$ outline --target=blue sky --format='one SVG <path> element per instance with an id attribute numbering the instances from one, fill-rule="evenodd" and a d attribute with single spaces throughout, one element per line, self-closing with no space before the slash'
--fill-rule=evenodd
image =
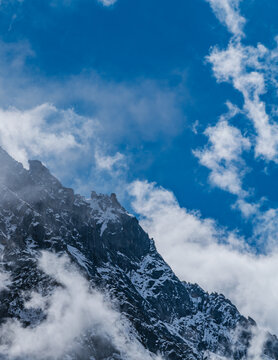
<path id="1" fill-rule="evenodd" d="M 39 158 L 67 185 L 86 196 L 93 190 L 106 193 L 115 192 L 126 207 L 140 217 L 146 229 L 156 240 L 159 249 L 180 276 L 198 282 L 207 289 L 221 291 L 232 298 L 242 310 L 260 318 L 262 323 L 274 331 L 278 330 L 278 317 L 273 320 L 271 312 L 263 315 L 259 312 L 263 305 L 273 310 L 270 293 L 266 304 L 261 300 L 253 306 L 235 291 L 244 289 L 254 295 L 254 289 L 246 286 L 259 270 L 262 285 L 272 270 L 275 274 L 278 221 L 277 163 L 278 159 L 277 90 L 278 51 L 276 40 L 278 33 L 277 11 L 278 3 L 274 0 L 139 0 L 98 1 L 94 0 L 2 0 L 0 7 L 0 143 L 7 151 L 28 168 L 27 158 Z M 203 249 L 206 266 L 196 270 L 200 261 L 195 255 Z M 246 276 L 241 280 L 232 266 L 227 265 L 231 259 Z M 183 254 L 188 253 L 188 266 L 184 267 L 176 252 Z M 266 292 L 277 282 L 273 276 L 267 286 L 258 290 Z M 171 214 L 175 214 L 180 223 L 171 228 L 175 222 Z M 168 256 L 170 246 L 178 250 Z M 225 261 L 219 262 L 221 255 Z"/>
<path id="2" fill-rule="evenodd" d="M 192 150 L 207 141 L 200 134 L 196 135 L 190 130 L 197 119 L 200 125 L 198 131 L 202 132 L 208 124 L 214 124 L 221 113 L 225 112 L 225 100 L 239 96 L 233 93 L 228 86 L 219 86 L 211 75 L 211 67 L 204 61 L 212 46 L 226 44 L 231 36 L 217 20 L 207 3 L 203 0 L 189 1 L 177 1 L 171 6 L 168 1 L 119 1 L 111 7 L 105 7 L 95 1 L 82 0 L 67 2 L 57 1 L 52 3 L 48 1 L 31 1 L 4 3 L 1 18 L 1 30 L 3 42 L 10 44 L 24 42 L 34 54 L 26 57 L 23 75 L 28 74 L 34 82 L 67 82 L 68 77 L 85 77 L 92 72 L 108 85 L 110 81 L 119 86 L 123 83 L 127 89 L 139 83 L 152 82 L 154 88 L 148 92 L 163 92 L 170 93 L 172 100 L 162 112 L 152 108 L 151 100 L 148 105 L 146 122 L 143 129 L 138 129 L 141 125 L 131 123 L 127 134 L 124 130 L 112 139 L 107 140 L 111 145 L 111 153 L 119 151 L 132 157 L 132 171 L 128 172 L 128 179 L 145 178 L 173 190 L 181 203 L 192 209 L 200 209 L 204 216 L 212 216 L 219 219 L 224 225 L 235 227 L 240 220 L 235 212 L 229 209 L 230 196 L 211 188 L 207 181 L 207 171 L 198 165 L 198 161 L 192 154 Z M 94 107 L 94 99 L 85 100 L 76 95 L 69 98 L 61 96 L 62 99 L 49 99 L 51 103 L 64 108 L 73 107 L 78 114 L 89 116 L 95 116 Z M 137 102 L 145 90 L 139 86 L 138 92 L 131 101 Z M 212 208 L 206 205 L 213 200 L 216 206 Z M 107 186 L 107 190 L 113 191 L 113 182 Z M 109 122 L 113 123 L 113 111 Z M 65 180 L 70 186 L 70 178 Z M 130 114 L 118 115 L 128 117 Z M 118 114 L 122 109 L 116 109 Z"/>

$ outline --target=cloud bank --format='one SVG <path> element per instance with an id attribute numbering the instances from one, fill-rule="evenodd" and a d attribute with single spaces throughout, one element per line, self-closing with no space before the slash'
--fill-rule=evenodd
<path id="1" fill-rule="evenodd" d="M 204 219 L 199 213 L 180 207 L 173 193 L 152 183 L 136 181 L 129 187 L 130 194 L 134 197 L 133 208 L 140 215 L 142 227 L 155 239 L 159 251 L 181 279 L 200 284 L 205 290 L 221 292 L 235 303 L 244 315 L 251 316 L 263 327 L 274 333 L 278 333 L 278 319 L 276 308 L 278 297 L 278 290 L 276 276 L 278 269 L 278 213 L 276 208 L 269 207 L 264 197 L 254 202 L 252 190 L 245 187 L 244 179 L 247 172 L 252 170 L 247 159 L 246 154 L 267 165 L 271 162 L 278 164 L 278 137 L 277 112 L 266 110 L 274 108 L 273 104 L 267 104 L 265 96 L 271 88 L 277 94 L 277 45 L 271 50 L 261 44 L 250 46 L 243 43 L 245 18 L 240 14 L 239 0 L 207 0 L 216 16 L 232 35 L 226 48 L 214 47 L 207 58 L 212 67 L 212 72 L 217 82 L 230 84 L 242 98 L 242 105 L 238 107 L 227 100 L 228 113 L 221 115 L 215 125 L 209 125 L 204 133 L 209 142 L 204 147 L 193 151 L 201 164 L 210 170 L 209 179 L 211 184 L 234 195 L 235 199 L 234 209 L 238 209 L 246 220 L 250 221 L 254 230 L 250 238 L 244 238 L 236 232 L 228 232 L 211 219 Z M 255 343 L 249 356 L 260 359 Z M 242 117 L 247 125 L 242 127 L 235 120 L 236 115 Z M 258 343 L 260 347 L 262 336 L 258 334 Z"/>
<path id="2" fill-rule="evenodd" d="M 265 255 L 257 255 L 247 244 L 245 239 L 232 232 L 228 232 L 224 229 L 219 227 L 213 220 L 202 218 L 199 213 L 190 211 L 180 207 L 173 193 L 152 183 L 137 181 L 130 186 L 130 194 L 134 197 L 133 208 L 140 216 L 140 222 L 143 227 L 155 240 L 158 250 L 180 278 L 182 280 L 199 283 L 206 291 L 222 293 L 238 306 L 239 310 L 246 316 L 251 316 L 262 326 L 274 333 L 278 333 L 278 315 L 276 309 L 278 298 L 277 274 L 278 268 L 278 246 L 271 246 L 271 252 Z M 265 228 L 270 229 L 269 224 Z"/>
<path id="3" fill-rule="evenodd" d="M 56 288 L 48 297 L 43 297 L 35 292 L 25 306 L 30 309 L 42 309 L 46 314 L 46 319 L 34 327 L 24 327 L 17 321 L 11 321 L 1 326 L 0 331 L 1 340 L 0 349 L 0 354 L 11 359 L 57 359 L 72 353 L 78 353 L 81 349 L 81 343 L 86 338 L 85 334 L 101 339 L 106 347 L 112 346 L 124 359 L 139 360 L 143 359 L 150 360 L 163 360 L 159 357 L 151 354 L 146 351 L 136 338 L 136 335 L 128 321 L 111 307 L 103 295 L 90 289 L 90 285 L 70 262 L 66 256 L 60 257 L 52 253 L 43 252 L 39 262 L 41 268 L 45 273 L 58 282 L 61 286 Z M 83 353 L 83 356 L 90 356 Z"/>

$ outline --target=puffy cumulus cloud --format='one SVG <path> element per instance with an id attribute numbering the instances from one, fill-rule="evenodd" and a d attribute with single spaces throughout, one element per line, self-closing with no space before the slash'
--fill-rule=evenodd
<path id="1" fill-rule="evenodd" d="M 247 67 L 255 69 L 263 69 L 263 65 L 261 61 L 267 53 L 267 49 L 259 43 L 257 47 L 248 46 L 244 46 L 239 42 L 231 41 L 226 50 L 221 50 L 215 47 L 207 58 L 211 62 L 213 71 L 216 78 L 219 82 L 234 80 L 238 78 L 238 89 L 244 90 L 241 84 L 244 84 L 245 77 L 242 78 L 242 83 L 240 76 L 246 72 Z M 249 90 L 253 90 L 254 95 L 259 95 L 265 91 L 264 80 L 260 74 L 251 72 L 254 86 L 250 86 Z"/>
<path id="2" fill-rule="evenodd" d="M 103 295 L 98 292 L 90 290 L 90 285 L 69 261 L 67 257 L 59 257 L 51 253 L 43 252 L 40 261 L 40 267 L 45 273 L 55 279 L 61 286 L 57 287 L 50 295 L 44 298 L 37 294 L 33 294 L 31 300 L 27 302 L 25 307 L 45 310 L 47 317 L 35 327 L 24 327 L 17 321 L 10 321 L 0 327 L 1 342 L 0 347 L 0 354 L 11 359 L 57 359 L 73 352 L 78 353 L 78 346 L 86 332 L 91 335 L 103 339 L 103 343 L 116 349 L 124 358 L 133 360 L 150 359 L 162 359 L 146 351 L 136 338 L 136 334 L 127 320 L 109 306 Z"/>
<path id="3" fill-rule="evenodd" d="M 133 208 L 141 217 L 141 225 L 155 240 L 158 250 L 182 280 L 199 283 L 205 290 L 221 292 L 234 302 L 245 316 L 252 316 L 259 324 L 278 334 L 278 315 L 276 309 L 278 298 L 277 276 L 278 266 L 278 249 L 277 245 L 264 255 L 257 255 L 248 246 L 245 239 L 232 232 L 228 232 L 218 227 L 212 219 L 203 219 L 198 213 L 192 212 L 180 207 L 173 193 L 149 183 L 137 181 L 130 186 L 130 194 L 134 197 Z M 268 214 L 266 220 L 269 220 L 272 214 Z"/>
<path id="4" fill-rule="evenodd" d="M 194 152 L 195 156 L 197 156 L 201 164 L 211 170 L 210 176 L 209 177 L 212 184 L 232 193 L 243 197 L 246 193 L 242 189 L 242 183 L 241 179 L 246 171 L 245 164 L 241 158 L 242 152 L 249 150 L 251 145 L 249 140 L 241 135 L 240 130 L 235 127 L 229 125 L 226 119 L 222 118 L 215 126 L 209 127 L 205 130 L 205 134 L 209 139 L 209 145 L 205 148 Z"/>
<path id="5" fill-rule="evenodd" d="M 90 119 L 79 116 L 71 109 L 65 110 L 58 109 L 52 105 L 47 103 L 28 110 L 19 110 L 16 108 L 0 109 L 0 145 L 12 156 L 26 166 L 30 157 L 36 157 L 45 158 L 45 153 L 49 157 L 53 156 L 57 157 L 64 156 L 68 156 L 68 151 L 83 147 L 90 134 L 92 137 L 94 122 Z"/>
<path id="6" fill-rule="evenodd" d="M 244 17 L 240 15 L 239 8 L 239 4 L 241 0 L 205 0 L 209 3 L 217 17 L 223 24 L 225 24 L 228 29 L 233 35 L 238 36 L 242 36 L 244 35 L 243 31 L 243 27 L 246 21 Z"/>

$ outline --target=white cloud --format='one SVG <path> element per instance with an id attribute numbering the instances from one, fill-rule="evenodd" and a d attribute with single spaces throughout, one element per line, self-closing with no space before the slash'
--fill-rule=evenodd
<path id="1" fill-rule="evenodd" d="M 266 82 L 276 68 L 276 64 L 269 66 L 269 59 L 273 57 L 272 52 L 259 43 L 257 47 L 245 46 L 240 43 L 231 41 L 226 50 L 220 50 L 215 47 L 208 58 L 212 66 L 213 71 L 216 78 L 219 82 L 231 82 L 234 88 L 242 94 L 244 99 L 244 105 L 243 109 L 245 114 L 253 124 L 257 134 L 255 148 L 256 156 L 260 156 L 267 160 L 277 161 L 278 149 L 278 124 L 274 122 L 267 113 L 265 103 L 261 100 L 261 96 L 266 93 Z"/>
<path id="2" fill-rule="evenodd" d="M 85 76 L 73 77 L 65 84 L 63 84 L 63 90 L 54 85 L 54 97 L 53 102 L 58 102 L 66 98 L 69 101 L 81 101 L 93 107 L 93 114 L 99 121 L 102 127 L 101 135 L 110 143 L 111 142 L 119 144 L 120 142 L 134 146 L 140 146 L 142 141 L 155 141 L 164 137 L 171 138 L 179 133 L 184 123 L 185 119 L 179 106 L 179 101 L 177 92 L 164 86 L 158 82 L 149 79 L 135 81 L 132 83 L 105 81 L 95 74 L 88 74 Z"/>
<path id="3" fill-rule="evenodd" d="M 278 234 L 278 209 L 272 208 L 265 211 L 258 210 L 253 220 L 254 224 L 254 232 L 253 236 L 257 244 L 262 247 L 265 251 L 270 252 L 274 249 L 276 249 L 278 245 L 277 232 Z"/>
<path id="4" fill-rule="evenodd" d="M 142 141 L 155 141 L 165 135 L 170 138 L 178 134 L 183 128 L 185 118 L 180 107 L 179 93 L 174 89 L 166 86 L 160 82 L 150 79 L 138 79 L 131 82 L 119 82 L 105 79 L 93 71 L 74 76 L 70 76 L 63 80 L 57 80 L 50 77 L 46 78 L 34 71 L 30 75 L 30 70 L 26 63 L 36 56 L 29 43 L 25 41 L 7 44 L 0 40 L 0 107 L 6 109 L 11 106 L 21 110 L 28 110 L 46 103 L 52 104 L 58 109 L 64 109 L 71 108 L 73 103 L 83 110 L 83 115 L 98 119 L 100 126 L 101 138 L 111 144 L 122 142 L 125 144 L 138 146 Z"/>
<path id="5" fill-rule="evenodd" d="M 61 6 L 70 6 L 74 3 L 75 3 L 80 0 L 50 0 L 49 2 L 50 6 L 56 7 Z M 25 2 L 27 0 L 1 0 L 0 2 L 0 6 L 9 6 L 12 4 L 20 4 Z M 117 2 L 117 0 L 96 0 L 104 6 L 107 7 L 111 6 Z"/>
<path id="6" fill-rule="evenodd" d="M 244 218 L 250 220 L 253 226 L 252 241 L 257 246 L 257 250 L 264 253 L 271 253 L 273 250 L 278 248 L 278 241 L 277 237 L 278 229 L 278 209 L 269 207 L 267 210 L 266 207 L 267 199 L 263 198 L 258 202 L 249 202 L 245 199 L 238 199 L 233 207 L 241 211 Z"/>
<path id="7" fill-rule="evenodd" d="M 72 351 L 78 352 L 78 345 L 87 331 L 93 335 L 98 336 L 117 349 L 123 357 L 133 360 L 143 360 L 162 359 L 151 354 L 143 348 L 136 338 L 136 334 L 127 320 L 111 307 L 99 292 L 90 290 L 90 285 L 70 263 L 67 258 L 44 252 L 40 261 L 40 265 L 42 270 L 62 285 L 54 290 L 49 296 L 42 298 L 36 294 L 26 305 L 30 310 L 33 306 L 46 309 L 47 318 L 35 327 L 24 327 L 17 321 L 11 321 L 1 326 L 0 331 L 1 338 L 0 351 L 1 356 L 7 356 L 11 359 L 43 359 L 57 359 Z"/>
<path id="8" fill-rule="evenodd" d="M 211 170 L 210 176 L 209 177 L 212 184 L 232 193 L 243 197 L 246 193 L 242 189 L 242 183 L 241 179 L 246 172 L 245 165 L 241 158 L 242 152 L 249 150 L 251 145 L 249 140 L 247 138 L 243 137 L 239 129 L 229 125 L 226 119 L 223 118 L 214 126 L 206 128 L 205 134 L 209 139 L 209 145 L 205 148 L 194 152 L 195 156 L 197 156 L 201 164 Z"/>
<path id="9" fill-rule="evenodd" d="M 249 344 L 248 350 L 246 356 L 246 360 L 258 360 L 267 359 L 268 357 L 264 355 L 264 350 L 265 346 L 268 336 L 268 331 L 262 328 L 254 327 L 253 327 L 251 331 L 252 331 L 252 337 Z M 209 352 L 211 351 L 206 351 L 205 354 L 207 360 L 232 360 L 231 357 L 222 356 Z M 231 332 L 231 337 L 234 341 L 236 343 L 238 338 L 244 329 L 243 330 L 241 326 L 238 326 L 232 334 Z"/>
<path id="10" fill-rule="evenodd" d="M 10 283 L 10 277 L 8 272 L 1 268 L 3 267 L 0 264 L 0 292 L 8 287 Z M 0 262 L 3 255 L 2 252 L 4 248 L 3 245 L 0 244 Z"/>
<path id="11" fill-rule="evenodd" d="M 267 331 L 266 331 L 262 329 L 254 328 L 253 331 L 253 336 L 247 354 L 247 359 L 257 360 L 261 360 L 264 358 L 263 353 L 263 348 L 267 340 Z"/>
<path id="12" fill-rule="evenodd" d="M 243 216 L 247 219 L 257 214 L 259 210 L 259 204 L 256 204 L 250 203 L 244 199 L 238 199 L 234 205 L 233 204 L 233 208 L 240 210 Z"/>
<path id="13" fill-rule="evenodd" d="M 273 49 L 269 49 L 260 43 L 255 46 L 248 46 L 242 43 L 240 37 L 231 39 L 226 49 L 222 50 L 216 46 L 211 52 L 207 59 L 211 63 L 213 72 L 215 77 L 218 82 L 227 82 L 233 85 L 233 88 L 239 92 L 243 98 L 243 107 L 240 111 L 241 115 L 245 115 L 253 125 L 255 131 L 255 135 L 251 132 L 252 145 L 254 145 L 255 152 L 255 156 L 268 162 L 271 161 L 278 162 L 278 126 L 275 111 L 268 114 L 266 109 L 267 105 L 263 96 L 267 94 L 270 88 L 274 87 L 277 92 L 277 46 Z M 277 248 L 277 230 L 278 218 L 277 209 L 270 208 L 266 210 L 262 206 L 266 199 L 263 198 L 255 202 L 246 199 L 247 193 L 241 192 L 242 184 L 238 175 L 244 175 L 234 163 L 232 163 L 231 170 L 226 176 L 213 178 L 213 182 L 221 188 L 237 195 L 238 198 L 234 207 L 240 210 L 243 216 L 247 219 L 251 220 L 253 224 L 253 240 L 257 245 L 259 250 L 270 251 Z M 210 155 L 210 148 L 208 147 L 199 153 L 200 162 L 212 170 L 210 177 L 211 181 L 216 167 L 214 163 L 209 162 L 204 155 Z M 242 150 L 248 151 L 251 147 L 250 144 L 243 149 L 239 146 L 229 147 L 238 164 L 245 165 L 240 159 Z M 215 138 L 217 135 L 218 126 L 214 128 L 208 127 L 210 143 L 213 132 L 216 131 Z M 234 135 L 240 141 L 241 135 L 238 128 Z M 217 1 L 218 5 L 226 7 L 226 1 Z M 233 2 L 238 7 L 239 2 Z M 272 109 L 272 105 L 268 104 Z"/>
<path id="14" fill-rule="evenodd" d="M 125 156 L 121 153 L 117 152 L 116 154 L 112 156 L 103 154 L 103 152 L 98 148 L 95 152 L 94 157 L 95 155 L 96 166 L 101 170 L 105 170 L 111 172 L 111 171 L 115 171 L 115 166 L 122 166 L 126 165 L 122 162 L 125 160 Z"/>
<path id="15" fill-rule="evenodd" d="M 272 246 L 271 251 L 266 255 L 256 255 L 248 246 L 245 240 L 234 233 L 230 233 L 218 227 L 215 222 L 210 219 L 203 219 L 198 213 L 190 212 L 180 207 L 172 192 L 145 182 L 137 181 L 130 186 L 130 193 L 134 197 L 133 208 L 141 217 L 141 225 L 155 240 L 159 251 L 181 279 L 200 284 L 204 289 L 223 293 L 238 306 L 239 310 L 246 316 L 252 316 L 260 325 L 270 329 L 273 333 L 278 333 L 278 315 L 276 310 L 278 299 L 277 273 L 278 269 L 278 246 Z M 270 219 L 272 214 L 268 214 L 266 220 Z"/>
<path id="16" fill-rule="evenodd" d="M 102 166 L 94 152 L 99 148 L 99 155 L 110 154 L 117 154 L 119 147 L 129 148 L 130 154 L 135 149 L 140 149 L 142 142 L 165 142 L 170 140 L 182 130 L 185 119 L 179 104 L 179 95 L 172 89 L 156 81 L 144 79 L 136 80 L 131 83 L 109 81 L 92 72 L 69 77 L 60 82 L 52 78 L 47 79 L 35 72 L 30 73 L 30 69 L 25 64 L 30 58 L 35 55 L 27 41 L 23 42 L 6 44 L 0 41 L 0 112 L 2 127 L 0 122 L 0 138 L 6 150 L 18 160 L 23 161 L 26 167 L 27 158 L 40 158 L 66 185 L 78 188 L 84 196 L 89 194 L 88 188 L 106 192 L 118 190 L 116 177 L 108 179 L 96 179 L 95 173 L 99 170 L 98 165 Z M 121 165 L 124 172 L 124 160 L 114 164 L 114 169 Z M 91 174 L 90 178 L 85 179 L 79 176 L 86 172 Z M 71 108 L 74 103 L 79 112 Z M 52 120 L 55 116 L 57 121 L 55 126 Z M 124 153 L 125 158 L 129 158 L 128 154 Z"/>
<path id="17" fill-rule="evenodd" d="M 244 18 L 239 13 L 239 1 L 211 0 L 209 2 L 220 21 L 234 34 L 226 49 L 213 48 L 207 59 L 211 64 L 214 76 L 218 82 L 226 82 L 232 84 L 233 88 L 241 94 L 243 99 L 243 107 L 240 109 L 229 106 L 230 116 L 222 115 L 215 127 L 209 126 L 205 132 L 209 140 L 209 144 L 204 148 L 195 152 L 202 164 L 211 170 L 209 177 L 212 184 L 237 196 L 237 200 L 232 208 L 240 210 L 245 219 L 252 222 L 253 230 L 252 241 L 257 244 L 259 251 L 270 252 L 278 247 L 276 238 L 278 219 L 277 209 L 271 208 L 267 210 L 262 205 L 267 200 L 263 198 L 258 201 L 251 201 L 252 191 L 244 191 L 243 178 L 246 172 L 246 165 L 242 158 L 242 154 L 254 148 L 255 152 L 255 158 L 260 158 L 267 162 L 271 161 L 278 162 L 278 127 L 275 110 L 268 114 L 266 109 L 265 96 L 270 88 L 274 86 L 274 90 L 277 91 L 277 46 L 273 49 L 269 49 L 260 43 L 255 46 L 248 46 L 242 43 Z M 246 126 L 247 137 L 243 137 L 238 127 L 231 127 L 227 121 L 238 113 L 244 115 L 252 124 L 256 135 Z M 268 104 L 273 109 L 272 105 Z"/>
<path id="18" fill-rule="evenodd" d="M 104 79 L 93 71 L 59 80 L 50 77 L 46 78 L 33 68 L 31 72 L 27 64 L 36 55 L 27 41 L 22 41 L 15 43 L 6 43 L 0 40 L 0 111 L 1 119 L 0 128 L 2 144 L 18 161 L 23 161 L 26 167 L 27 158 L 39 157 L 50 169 L 57 176 L 69 186 L 73 186 L 72 179 L 76 180 L 79 175 L 85 172 L 93 174 L 90 179 L 80 179 L 79 190 L 85 185 L 94 187 L 98 191 L 103 191 L 103 179 L 97 183 L 94 174 L 96 166 L 94 153 L 97 145 L 102 154 L 115 154 L 122 145 L 129 149 L 130 153 L 139 148 L 143 142 L 169 141 L 183 129 L 185 119 L 179 104 L 179 94 L 174 90 L 157 81 L 148 79 L 138 79 L 131 82 L 120 82 Z M 49 121 L 48 115 L 43 113 L 48 111 L 52 113 L 50 117 L 57 117 L 57 129 L 53 126 L 54 122 Z M 107 187 L 110 192 L 114 185 L 114 180 Z M 16 116 L 25 121 L 26 125 L 16 120 Z M 38 121 L 33 117 L 37 110 Z M 72 119 L 70 129 L 68 117 Z M 72 104 L 76 104 L 76 109 L 72 109 Z M 12 136 L 12 128 L 14 124 L 14 136 Z M 50 150 L 50 156 L 48 156 L 46 149 Z M 40 145 L 39 137 L 44 141 Z M 48 145 L 52 142 L 53 150 Z M 6 115 L 11 121 L 5 120 Z"/>
<path id="19" fill-rule="evenodd" d="M 0 271 L 0 293 L 3 290 L 7 289 L 10 283 L 10 278 L 8 273 L 1 270 Z"/>
<path id="20" fill-rule="evenodd" d="M 94 122 L 90 119 L 78 116 L 73 110 L 58 110 L 55 106 L 46 103 L 31 109 L 21 111 L 15 108 L 9 108 L 6 110 L 0 108 L 0 145 L 13 157 L 27 166 L 27 162 L 30 157 L 37 157 L 44 158 L 54 156 L 58 157 L 67 155 L 70 150 L 79 148 L 83 146 L 86 138 L 92 134 Z"/>
<path id="21" fill-rule="evenodd" d="M 64 84 L 41 81 L 43 85 L 35 88 L 24 78 L 19 85 L 15 79 L 13 86 L 8 82 L 6 93 L 1 86 L 1 78 L 6 87 L 6 76 L 1 77 L 0 69 L 0 144 L 14 157 L 26 165 L 27 159 L 38 158 L 44 162 L 56 176 L 64 182 L 87 196 L 92 189 L 102 192 L 118 191 L 120 197 L 122 192 L 122 178 L 118 181 L 117 176 L 125 177 L 124 172 L 130 155 L 116 151 L 122 144 L 127 145 L 131 152 L 135 148 L 140 147 L 142 141 L 168 141 L 180 131 L 183 118 L 178 108 L 176 95 L 170 90 L 161 88 L 153 81 L 143 81 L 130 85 L 122 83 L 108 83 L 96 75 L 75 77 L 70 79 Z M 83 103 L 88 110 L 86 116 L 81 116 L 72 109 L 68 108 L 73 103 Z M 107 171 L 109 167 L 115 171 L 114 176 L 104 179 L 97 174 L 102 169 Z M 92 175 L 85 178 L 79 176 L 85 172 Z M 12 102 L 18 106 L 5 108 Z M 43 105 L 41 101 L 49 101 Z M 114 154 L 111 158 L 106 154 Z M 13 92 L 13 97 L 7 96 Z"/>
<path id="22" fill-rule="evenodd" d="M 97 0 L 101 3 L 103 4 L 101 5 L 108 7 L 116 3 L 118 1 L 116 0 Z"/>
<path id="23" fill-rule="evenodd" d="M 225 24 L 229 31 L 234 35 L 239 36 L 243 36 L 243 27 L 246 21 L 245 18 L 240 15 L 239 8 L 239 4 L 241 0 L 205 0 L 208 1 L 214 12 L 219 20 L 224 24 Z"/>

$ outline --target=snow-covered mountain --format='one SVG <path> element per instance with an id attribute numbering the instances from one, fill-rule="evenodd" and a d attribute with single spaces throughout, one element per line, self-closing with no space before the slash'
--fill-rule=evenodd
<path id="1" fill-rule="evenodd" d="M 234 305 L 221 294 L 208 294 L 197 285 L 180 281 L 156 250 L 155 244 L 141 228 L 136 218 L 128 213 L 118 202 L 115 193 L 109 196 L 93 193 L 89 201 L 65 187 L 38 161 L 31 161 L 29 170 L 11 158 L 4 150 L 0 149 L 0 283 L 0 325 L 0 359 L 108 359 L 133 359 L 131 352 L 125 354 L 124 346 L 130 346 L 129 342 L 135 342 L 149 355 L 134 355 L 134 359 L 160 357 L 168 360 L 195 359 L 257 359 L 278 359 L 278 341 L 275 335 L 265 334 L 262 342 L 254 319 L 243 317 Z M 84 331 L 74 338 L 79 345 L 63 353 L 20 353 L 20 348 L 16 350 L 11 346 L 20 346 L 13 340 L 20 328 L 20 338 L 23 342 L 26 331 L 34 335 L 34 345 L 41 340 L 36 329 L 45 323 L 49 325 L 55 316 L 53 296 L 57 296 L 57 289 L 66 290 L 61 294 L 75 297 L 60 313 L 70 307 L 70 314 L 79 314 L 76 308 L 88 314 L 86 327 L 78 329 Z M 61 279 L 55 275 L 54 265 L 41 266 L 41 259 L 44 252 L 57 254 L 57 259 L 66 254 L 83 275 L 90 289 L 86 290 L 86 302 L 82 300 L 80 306 L 76 299 L 81 299 L 81 287 L 71 291 L 71 285 L 83 282 L 75 274 L 66 286 Z M 101 292 L 107 307 L 112 307 L 111 314 L 118 314 L 110 325 L 118 329 L 119 321 L 128 324 L 117 330 L 118 337 L 105 336 L 114 329 L 96 333 L 93 314 L 88 298 L 98 296 L 94 291 Z M 75 319 L 58 328 L 52 327 L 51 333 L 44 327 L 48 348 L 62 340 L 62 333 L 75 329 Z M 98 317 L 105 321 L 106 312 Z M 121 333 L 125 338 L 124 343 L 120 339 Z M 40 294 L 40 301 L 33 301 Z M 254 349 L 261 352 L 258 356 Z M 258 349 L 259 340 L 262 346 Z"/>

